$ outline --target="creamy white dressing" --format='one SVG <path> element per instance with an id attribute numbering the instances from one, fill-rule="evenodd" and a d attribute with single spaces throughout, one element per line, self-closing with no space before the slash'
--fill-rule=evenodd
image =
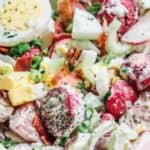
<path id="1" fill-rule="evenodd" d="M 142 6 L 144 9 L 149 9 L 150 7 L 150 0 L 139 0 L 139 2 Z"/>
<path id="2" fill-rule="evenodd" d="M 121 1 L 119 0 L 111 0 L 111 5 L 110 3 L 111 6 L 107 8 L 105 8 L 108 14 L 113 14 L 118 16 L 119 17 L 124 17 L 125 15 L 128 11 L 126 7 L 122 4 L 121 5 Z"/>

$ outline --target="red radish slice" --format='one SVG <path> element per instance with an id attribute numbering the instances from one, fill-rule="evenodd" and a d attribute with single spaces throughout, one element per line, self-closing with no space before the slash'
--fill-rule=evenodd
<path id="1" fill-rule="evenodd" d="M 146 15 L 140 18 L 138 22 L 133 26 L 131 27 L 129 31 L 126 32 L 123 36 L 121 40 L 124 42 L 125 42 L 137 45 L 138 44 L 142 44 L 146 42 L 150 41 L 150 10 L 147 14 L 146 12 Z"/>
<path id="2" fill-rule="evenodd" d="M 61 46 L 62 45 L 70 42 L 71 38 L 71 37 L 63 35 L 61 36 L 63 37 L 58 37 L 58 41 L 57 39 L 55 43 L 54 41 L 54 44 L 50 47 L 49 52 L 49 57 L 52 58 L 55 52 L 55 50 L 57 46 Z"/>

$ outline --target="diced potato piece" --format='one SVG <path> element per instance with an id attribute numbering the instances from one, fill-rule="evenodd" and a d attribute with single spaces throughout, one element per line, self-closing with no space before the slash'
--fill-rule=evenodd
<path id="1" fill-rule="evenodd" d="M 0 76 L 0 90 L 9 90 L 13 88 L 19 87 L 20 85 L 29 83 L 29 73 L 27 72 L 15 72 L 2 76 Z"/>
<path id="2" fill-rule="evenodd" d="M 9 90 L 8 94 L 9 96 L 10 101 L 13 106 L 16 106 L 24 104 L 28 102 L 29 102 L 33 101 L 36 97 L 35 91 L 33 87 L 33 85 L 29 84 L 25 84 L 27 85 L 23 85 L 19 87 Z"/>

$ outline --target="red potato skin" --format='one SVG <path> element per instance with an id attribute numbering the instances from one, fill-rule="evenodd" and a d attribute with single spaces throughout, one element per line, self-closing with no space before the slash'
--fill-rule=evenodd
<path id="1" fill-rule="evenodd" d="M 125 42 L 129 44 L 136 45 L 134 46 L 138 45 L 136 46 L 144 44 L 150 41 L 148 40 L 137 42 L 131 42 L 127 40 L 125 41 L 126 40 L 122 41 Z"/>
<path id="2" fill-rule="evenodd" d="M 117 82 L 112 86 L 111 92 L 111 96 L 109 97 L 108 98 L 106 102 L 106 111 L 114 116 L 114 117 L 117 121 L 126 111 L 127 107 L 129 104 L 133 104 L 137 99 L 137 95 L 133 88 L 125 81 L 121 80 Z"/>
<path id="3" fill-rule="evenodd" d="M 99 18 L 102 23 L 103 23 L 103 19 L 106 19 L 108 24 L 109 24 L 116 18 L 120 20 L 122 24 L 120 28 L 119 33 L 122 35 L 129 30 L 130 27 L 136 23 L 137 19 L 136 17 L 138 8 L 135 1 L 133 0 L 120 0 L 122 4 L 123 5 L 127 8 L 128 12 L 124 17 L 119 17 L 114 14 L 111 14 L 107 13 L 106 9 L 109 5 L 111 1 L 112 0 L 103 0 L 103 7 L 104 7 L 102 12 L 100 11 L 97 17 Z"/>
<path id="4" fill-rule="evenodd" d="M 45 129 L 43 125 L 42 121 L 38 115 L 36 114 L 34 117 L 33 121 L 33 125 L 39 134 L 40 137 L 44 144 L 49 145 L 51 144 L 49 140 Z"/>
<path id="5" fill-rule="evenodd" d="M 49 91 L 46 96 L 41 99 L 43 100 L 40 100 L 40 111 L 41 117 L 44 123 L 48 133 L 56 138 L 62 136 L 68 129 L 73 127 L 74 121 L 75 121 L 76 113 L 75 111 L 80 107 L 80 103 L 79 100 L 74 93 L 71 93 L 63 87 L 56 87 Z M 50 106 L 47 104 L 51 103 L 51 105 Z"/>

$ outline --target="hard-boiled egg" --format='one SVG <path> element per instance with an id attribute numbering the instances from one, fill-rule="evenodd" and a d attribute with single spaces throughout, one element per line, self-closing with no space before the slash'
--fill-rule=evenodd
<path id="1" fill-rule="evenodd" d="M 54 29 L 53 25 L 53 21 L 51 17 L 52 11 L 51 6 L 49 0 L 0 0 L 0 45 L 3 46 L 13 46 L 21 42 L 28 42 L 32 40 L 36 37 L 41 37 L 41 40 L 49 39 L 50 42 L 51 37 L 51 33 L 52 33 Z"/>

